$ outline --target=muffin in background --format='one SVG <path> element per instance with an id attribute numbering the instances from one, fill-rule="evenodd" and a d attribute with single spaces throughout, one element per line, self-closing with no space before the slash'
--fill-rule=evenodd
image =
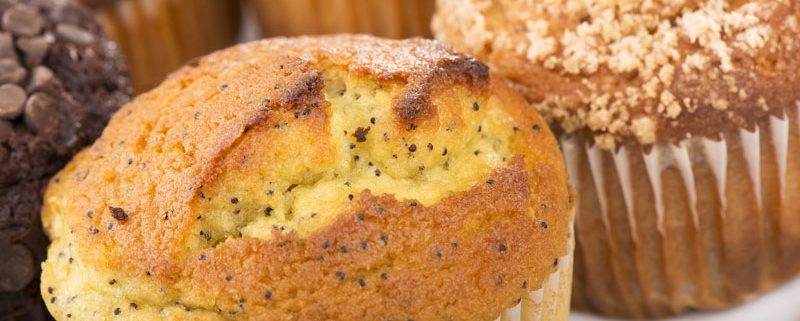
<path id="1" fill-rule="evenodd" d="M 121 47 L 129 64 L 135 91 L 139 93 L 149 90 L 161 82 L 166 75 L 192 59 L 236 43 L 241 21 L 240 1 L 226 0 L 79 0 L 94 8 L 105 30 Z"/>
<path id="2" fill-rule="evenodd" d="M 41 208 L 43 190 L 52 175 L 63 167 L 74 154 L 97 138 L 114 111 L 130 99 L 131 89 L 124 60 L 116 45 L 105 36 L 89 10 L 75 4 L 54 0 L 0 0 L 0 319 L 5 321 L 51 320 L 39 293 L 40 266 L 46 256 L 48 242 L 43 232 L 39 213 Z"/>
<path id="3" fill-rule="evenodd" d="M 42 221 L 53 243 L 43 268 L 43 295 L 55 319 L 203 320 L 540 320 L 567 321 L 572 262 L 572 197 L 558 143 L 541 118 L 504 80 L 491 77 L 485 65 L 429 39 L 394 41 L 365 36 L 330 37 L 278 38 L 243 44 L 208 55 L 170 75 L 162 84 L 123 107 L 94 145 L 74 158 L 49 186 Z"/>
<path id="4" fill-rule="evenodd" d="M 253 6 L 257 13 L 263 34 L 268 37 L 279 36 L 291 36 L 348 33 L 364 33 L 378 36 L 398 39 L 418 36 L 427 37 L 431 35 L 429 27 L 431 17 L 434 10 L 434 0 L 383 0 L 379 1 L 365 0 L 249 0 L 249 4 Z"/>
<path id="5" fill-rule="evenodd" d="M 573 306 L 611 316 L 638 318 L 667 316 L 691 309 L 719 309 L 742 303 L 781 284 L 800 273 L 800 85 L 800 0 L 609 1 L 478 1 L 440 0 L 433 24 L 436 37 L 487 62 L 494 70 L 508 78 L 551 123 L 559 133 L 573 184 L 578 193 L 576 270 Z"/>

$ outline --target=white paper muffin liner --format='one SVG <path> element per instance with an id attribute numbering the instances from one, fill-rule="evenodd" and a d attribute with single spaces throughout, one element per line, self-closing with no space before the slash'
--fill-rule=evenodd
<path id="1" fill-rule="evenodd" d="M 570 305 L 570 300 L 572 285 L 573 255 L 575 243 L 573 224 L 570 224 L 570 232 L 568 241 L 567 254 L 558 259 L 559 265 L 559 269 L 546 278 L 540 289 L 528 293 L 528 296 L 523 298 L 516 306 L 507 309 L 494 321 L 564 321 L 568 320 Z"/>
<path id="2" fill-rule="evenodd" d="M 723 134 L 722 139 L 690 138 L 675 144 L 664 142 L 654 145 L 651 150 L 627 146 L 614 151 L 601 150 L 578 137 L 568 135 L 560 138 L 573 186 L 578 191 L 576 225 L 577 237 L 574 297 L 573 306 L 609 315 L 627 317 L 654 317 L 676 314 L 691 308 L 708 309 L 721 308 L 740 303 L 776 286 L 800 271 L 800 102 L 780 117 L 773 116 L 757 125 L 754 131 L 742 130 Z"/>

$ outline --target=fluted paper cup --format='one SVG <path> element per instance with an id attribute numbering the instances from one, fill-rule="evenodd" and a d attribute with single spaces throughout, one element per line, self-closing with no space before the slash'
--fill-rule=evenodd
<path id="1" fill-rule="evenodd" d="M 429 26 L 434 9 L 434 0 L 383 0 L 379 1 L 365 0 L 250 0 L 250 4 L 256 9 L 264 36 L 287 36 L 342 33 L 365 33 L 392 38 L 404 38 L 418 36 L 431 37 Z"/>
<path id="2" fill-rule="evenodd" d="M 719 139 L 691 138 L 675 144 L 661 141 L 650 148 L 624 146 L 614 151 L 602 150 L 575 136 L 564 136 L 561 140 L 573 186 L 578 192 L 576 226 L 577 237 L 573 305 L 579 309 L 594 311 L 613 316 L 654 317 L 676 314 L 691 308 L 704 309 L 723 308 L 746 301 L 796 275 L 800 267 L 800 103 L 779 116 L 773 116 L 753 129 L 723 133 Z"/>
<path id="3" fill-rule="evenodd" d="M 80 0 L 94 7 L 105 30 L 120 46 L 125 54 L 130 68 L 135 91 L 141 92 L 151 89 L 160 83 L 166 75 L 192 59 L 236 43 L 240 22 L 240 10 L 239 1 L 215 0 Z"/>

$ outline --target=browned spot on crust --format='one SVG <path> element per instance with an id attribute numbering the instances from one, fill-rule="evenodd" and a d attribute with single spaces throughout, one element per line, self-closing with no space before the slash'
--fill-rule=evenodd
<path id="1" fill-rule="evenodd" d="M 366 140 L 366 136 L 369 132 L 371 127 L 367 126 L 369 127 L 363 128 L 365 127 L 358 127 L 352 135 L 354 137 L 355 137 L 357 142 L 365 142 Z"/>
<path id="2" fill-rule="evenodd" d="M 125 223 L 127 221 L 128 217 L 124 210 L 122 208 L 116 207 L 107 207 L 110 211 L 113 218 L 121 223 Z"/>
<path id="3" fill-rule="evenodd" d="M 415 76 L 409 83 L 403 94 L 395 99 L 393 103 L 395 118 L 409 130 L 413 130 L 417 127 L 420 120 L 430 119 L 436 112 L 433 108 L 430 99 L 432 91 L 441 89 L 458 84 L 463 85 L 479 93 L 486 90 L 489 78 L 488 67 L 473 58 L 459 55 L 456 59 L 443 60 L 436 63 L 431 72 Z"/>
<path id="4" fill-rule="evenodd" d="M 276 100 L 274 103 L 283 108 L 298 109 L 311 107 L 311 103 L 318 102 L 322 97 L 322 91 L 324 84 L 322 77 L 321 72 L 317 70 L 310 70 L 299 75 L 300 82 L 295 85 L 285 88 L 276 87 L 276 90 L 281 90 Z"/>

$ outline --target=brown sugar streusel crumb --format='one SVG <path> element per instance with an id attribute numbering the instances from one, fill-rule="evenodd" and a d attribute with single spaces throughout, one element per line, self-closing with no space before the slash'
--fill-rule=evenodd
<path id="1" fill-rule="evenodd" d="M 752 127 L 757 121 L 771 114 L 778 116 L 800 99 L 800 92 L 796 91 L 799 24 L 800 2 L 787 0 L 757 0 L 741 1 L 707 0 L 584 1 L 570 0 L 521 2 L 519 1 L 445 0 L 438 3 L 438 13 L 433 25 L 438 38 L 480 57 L 505 76 L 514 81 L 533 106 L 564 132 L 581 132 L 591 135 L 600 147 L 613 148 L 624 142 L 650 144 L 660 140 L 678 140 L 693 136 L 714 137 L 726 130 Z"/>

